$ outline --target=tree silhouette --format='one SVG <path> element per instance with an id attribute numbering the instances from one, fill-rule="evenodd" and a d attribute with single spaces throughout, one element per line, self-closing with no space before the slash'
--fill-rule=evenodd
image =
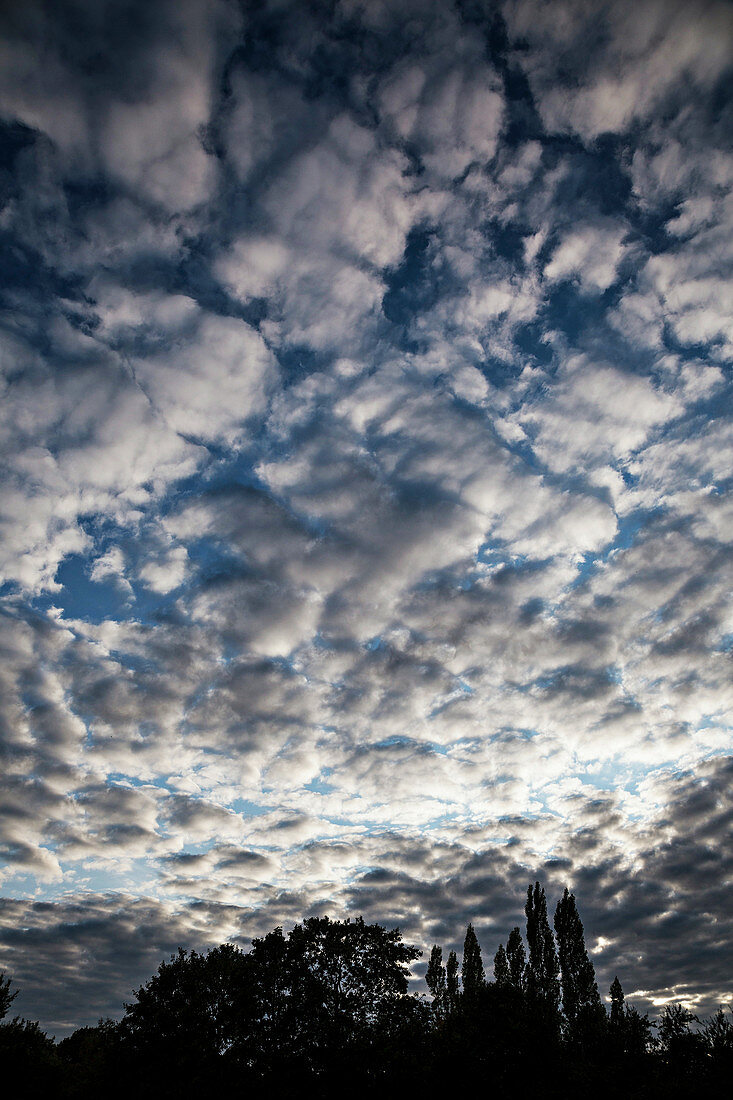
<path id="1" fill-rule="evenodd" d="M 525 951 L 519 927 L 514 927 L 510 933 L 507 943 L 506 952 L 512 986 L 519 990 L 524 988 L 526 961 Z"/>
<path id="2" fill-rule="evenodd" d="M 21 1097 L 25 1100 L 45 1100 L 54 1094 L 55 1083 L 58 1079 L 58 1066 L 53 1042 L 44 1033 L 37 1022 L 17 1017 L 0 1025 L 0 1064 L 3 1068 L 3 1075 L 8 1095 Z"/>
<path id="3" fill-rule="evenodd" d="M 630 1057 L 637 1060 L 642 1059 L 649 1051 L 652 1045 L 652 1024 L 647 1015 L 639 1012 L 635 1007 L 626 1005 L 624 1009 L 622 1033 L 624 1052 Z"/>
<path id="4" fill-rule="evenodd" d="M 698 1076 L 705 1056 L 705 1039 L 703 1034 L 692 1031 L 692 1024 L 700 1022 L 695 1014 L 680 1003 L 673 1003 L 665 1006 L 658 1025 L 658 1039 L 662 1054 L 669 1068 L 676 1076 L 681 1078 Z"/>
<path id="5" fill-rule="evenodd" d="M 464 997 L 471 1002 L 475 1002 L 481 989 L 485 984 L 485 974 L 482 960 L 481 949 L 471 923 L 469 922 L 464 941 L 461 977 Z"/>
<path id="6" fill-rule="evenodd" d="M 204 954 L 182 950 L 167 962 L 161 963 L 156 974 L 135 992 L 135 1001 L 126 1005 L 125 1025 L 127 1034 L 134 1038 L 154 1038 L 156 1045 L 170 1043 L 197 1056 L 222 1053 L 232 1044 L 234 1028 L 234 1011 L 237 1006 L 236 991 L 246 982 L 251 966 L 250 958 L 232 944 L 224 944 Z"/>
<path id="7" fill-rule="evenodd" d="M 100 1019 L 96 1027 L 84 1026 L 59 1042 L 57 1048 L 62 1078 L 66 1087 L 61 1091 L 64 1097 L 82 1098 L 102 1096 L 107 1100 L 116 1100 L 129 1096 L 126 1068 L 129 1054 L 124 1048 L 122 1030 L 119 1024 L 110 1018 Z"/>
<path id="8" fill-rule="evenodd" d="M 507 986 L 511 984 L 511 975 L 506 950 L 501 943 L 494 957 L 494 980 L 498 986 Z"/>
<path id="9" fill-rule="evenodd" d="M 731 1008 L 727 1018 L 721 1006 L 711 1019 L 705 1026 L 704 1033 L 709 1043 L 711 1055 L 716 1058 L 733 1060 L 733 1008 Z"/>
<path id="10" fill-rule="evenodd" d="M 531 996 L 542 1001 L 550 1011 L 556 1011 L 559 1004 L 560 995 L 559 966 L 553 936 L 548 922 L 545 892 L 537 881 L 534 888 L 528 887 L 525 911 L 527 922 L 527 940 L 529 951 L 529 958 L 526 971 L 526 987 Z"/>
<path id="11" fill-rule="evenodd" d="M 731 1078 L 733 1074 L 733 1007 L 726 1016 L 721 1006 L 704 1028 L 703 1033 L 711 1063 L 711 1093 L 730 1086 Z"/>
<path id="12" fill-rule="evenodd" d="M 253 1011 L 244 1011 L 245 994 L 251 989 L 252 958 L 230 944 L 224 944 L 204 954 L 181 950 L 169 960 L 161 963 L 155 975 L 135 992 L 135 1000 L 127 1005 L 123 1024 L 123 1037 L 131 1060 L 163 1096 L 171 1088 L 184 1092 L 215 1078 L 222 1066 L 220 1058 L 236 1044 Z"/>
<path id="13" fill-rule="evenodd" d="M 410 964 L 422 954 L 416 947 L 403 943 L 399 929 L 387 930 L 378 924 L 366 924 L 363 919 L 340 921 L 314 917 L 293 928 L 286 941 L 286 958 L 288 995 L 277 1038 L 276 1060 L 280 1063 L 284 1052 L 292 1062 L 294 1075 L 304 1071 L 321 1079 L 326 1075 L 345 1084 L 357 1074 L 368 1075 L 366 1065 L 375 1030 L 386 1016 L 394 1017 L 396 1005 L 407 993 Z"/>
<path id="14" fill-rule="evenodd" d="M 361 916 L 355 920 L 333 921 L 326 917 L 314 917 L 295 927 L 288 937 L 289 964 L 297 981 L 305 975 L 313 982 L 332 1016 L 336 1016 L 348 1010 L 350 1016 L 366 1023 L 373 1020 L 386 1002 L 405 995 L 408 987 L 409 965 L 423 954 L 416 946 L 403 943 L 399 929 L 388 930 L 377 924 L 366 924 Z"/>
<path id="15" fill-rule="evenodd" d="M 12 1003 L 17 996 L 19 991 L 10 992 L 11 979 L 5 977 L 5 973 L 0 971 L 0 1020 L 4 1019 Z"/>
<path id="16" fill-rule="evenodd" d="M 447 987 L 446 970 L 442 960 L 442 948 L 435 944 L 432 949 L 426 973 L 426 983 L 433 999 L 433 1008 L 439 1019 L 445 1016 L 447 1008 Z"/>
<path id="17" fill-rule="evenodd" d="M 227 943 L 203 953 L 181 949 L 136 991 L 120 1023 L 107 1020 L 78 1030 L 55 1046 L 35 1022 L 4 1018 L 15 996 L 5 975 L 0 975 L 0 1057 L 7 1079 L 20 1078 L 19 1097 L 65 1100 L 128 1100 L 133 1092 L 139 1099 L 200 1100 L 204 1097 L 246 1095 L 255 1100 L 290 1100 L 312 1093 L 324 1100 L 406 1094 L 444 1095 L 449 1089 L 501 1098 L 527 1094 L 566 1100 L 623 1093 L 639 1100 L 727 1094 L 733 1072 L 733 1015 L 720 1009 L 704 1026 L 684 1004 L 668 1004 L 656 1025 L 627 1003 L 617 976 L 610 987 L 610 1021 L 601 1005 L 574 895 L 565 890 L 554 911 L 558 950 L 547 919 L 546 896 L 539 882 L 528 890 L 526 903 L 528 959 L 517 927 L 494 957 L 494 981 L 486 982 L 475 930 L 469 924 L 464 944 L 462 989 L 456 952 L 450 951 L 444 966 L 442 947 L 433 945 L 425 977 L 433 1001 L 408 991 L 409 968 L 421 952 L 403 941 L 399 931 L 358 920 L 306 919 L 286 935 L 279 927 L 254 940 L 249 952 Z M 560 987 L 564 1016 L 559 1014 Z"/>
<path id="18" fill-rule="evenodd" d="M 572 1030 L 580 1016 L 587 1016 L 602 1009 L 596 981 L 594 968 L 586 950 L 583 926 L 577 910 L 575 896 L 566 888 L 556 907 L 554 923 L 558 946 L 558 953 L 561 977 L 563 1011 L 568 1024 Z"/>
<path id="19" fill-rule="evenodd" d="M 16 1095 L 33 1100 L 52 1094 L 54 1082 L 57 1077 L 57 1060 L 53 1043 L 41 1029 L 38 1023 L 18 1017 L 5 1021 L 9 1009 L 20 990 L 10 991 L 11 980 L 0 971 L 0 1022 L 0 1063 L 2 1067 L 5 1087 L 9 1095 Z"/>
<path id="20" fill-rule="evenodd" d="M 621 983 L 616 975 L 609 989 L 611 1004 L 610 1021 L 612 1025 L 616 1027 L 620 1026 L 623 1020 L 624 1006 L 624 996 Z"/>
<path id="21" fill-rule="evenodd" d="M 457 1009 L 459 1002 L 460 994 L 458 972 L 458 964 L 456 952 L 451 950 L 449 953 L 446 968 L 446 992 L 447 1008 L 449 1013 L 454 1013 Z"/>
<path id="22" fill-rule="evenodd" d="M 324 917 L 309 919 L 295 926 L 286 938 L 280 927 L 254 941 L 248 954 L 228 943 L 203 954 L 181 950 L 136 992 L 136 1000 L 128 1005 L 124 1023 L 125 1037 L 141 1072 L 160 1089 L 175 1087 L 184 1091 L 217 1081 L 220 1088 L 235 1075 L 250 1082 L 267 1080 L 286 1092 L 298 1078 L 345 1082 L 349 1075 L 367 1074 L 365 1064 L 375 1036 L 389 1016 L 395 1027 L 407 1026 L 409 1014 L 400 1011 L 400 1002 L 407 996 L 409 965 L 422 954 L 416 947 L 403 943 L 399 929 L 389 930 L 361 919 L 337 921 Z"/>

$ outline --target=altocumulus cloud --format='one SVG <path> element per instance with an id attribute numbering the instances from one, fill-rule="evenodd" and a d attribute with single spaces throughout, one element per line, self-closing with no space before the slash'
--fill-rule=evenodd
<path id="1" fill-rule="evenodd" d="M 4 6 L 0 65 L 2 433 L 0 596 L 3 892 L 0 961 L 23 989 L 18 1006 L 58 1033 L 111 1012 L 171 949 L 248 938 L 313 913 L 365 914 L 424 944 L 456 945 L 471 918 L 489 955 L 521 915 L 521 891 L 533 877 L 576 889 L 602 983 L 616 972 L 642 1009 L 682 996 L 704 1013 L 730 992 L 719 983 L 731 969 L 731 575 L 733 158 L 730 153 L 733 14 L 724 0 L 613 2 L 326 2 L 46 3 Z"/>

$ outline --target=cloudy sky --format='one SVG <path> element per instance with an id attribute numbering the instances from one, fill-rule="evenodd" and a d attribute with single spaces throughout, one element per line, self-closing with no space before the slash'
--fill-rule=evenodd
<path id="1" fill-rule="evenodd" d="M 617 971 L 629 1000 L 650 1011 L 678 996 L 707 1013 L 729 994 L 733 960 L 733 811 L 731 545 L 733 302 L 733 7 L 725 0 L 462 0 L 32 1 L 3 5 L 0 53 L 0 326 L 2 475 L 0 479 L 0 734 L 2 741 L 0 964 L 23 990 L 16 1006 L 56 1034 L 111 1014 L 174 948 L 241 940 L 317 912 L 397 924 L 419 946 L 458 946 L 470 918 L 489 959 L 520 916 L 527 882 L 541 877 L 552 904 L 566 883 L 575 890 L 604 993 Z"/>

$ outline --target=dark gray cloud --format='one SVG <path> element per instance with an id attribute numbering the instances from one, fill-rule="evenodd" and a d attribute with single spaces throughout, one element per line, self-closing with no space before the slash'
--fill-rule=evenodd
<path id="1" fill-rule="evenodd" d="M 237 5 L 226 1 L 57 5 L 34 2 L 2 10 L 0 342 L 2 346 L 0 712 L 3 789 L 0 829 L 5 930 L 0 961 L 24 988 L 22 1008 L 58 1032 L 110 1011 L 175 947 L 249 936 L 316 911 L 396 922 L 421 945 L 456 945 L 473 918 L 489 955 L 519 917 L 527 880 L 575 886 L 604 984 L 614 968 L 642 1008 L 679 996 L 709 1012 L 730 964 L 731 927 L 724 899 L 730 831 L 731 303 L 730 7 L 725 2 L 597 4 L 510 0 L 503 4 L 339 3 Z"/>

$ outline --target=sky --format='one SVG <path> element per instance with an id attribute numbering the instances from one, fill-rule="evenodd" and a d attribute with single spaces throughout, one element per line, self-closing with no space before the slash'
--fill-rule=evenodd
<path id="1" fill-rule="evenodd" d="M 156 0 L 29 0 L 0 9 L 0 361 L 2 368 L 0 512 L 0 965 L 22 990 L 14 1007 L 58 1036 L 111 1015 L 172 951 L 249 939 L 314 914 L 379 921 L 422 947 L 459 947 L 471 919 L 488 963 L 521 914 L 528 882 L 544 882 L 551 911 L 565 884 L 575 892 L 603 994 L 617 973 L 629 1001 L 653 1013 L 676 998 L 706 1015 L 733 994 L 733 801 L 731 564 L 733 445 L 733 6 L 725 0 L 432 0 Z"/>

